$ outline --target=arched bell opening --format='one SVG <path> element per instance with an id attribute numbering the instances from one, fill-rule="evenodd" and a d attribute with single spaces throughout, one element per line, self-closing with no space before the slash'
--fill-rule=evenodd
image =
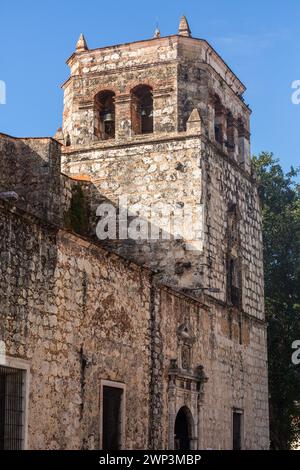
<path id="1" fill-rule="evenodd" d="M 153 97 L 152 88 L 147 85 L 139 85 L 131 91 L 131 112 L 132 130 L 134 134 L 146 134 L 153 133 Z"/>
<path id="2" fill-rule="evenodd" d="M 102 91 L 96 95 L 95 100 L 95 136 L 100 140 L 115 139 L 115 93 L 112 91 Z"/>

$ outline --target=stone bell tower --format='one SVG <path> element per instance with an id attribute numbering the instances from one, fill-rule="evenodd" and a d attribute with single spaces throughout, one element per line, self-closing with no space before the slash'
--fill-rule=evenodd
<path id="1" fill-rule="evenodd" d="M 193 38 L 186 18 L 182 17 L 177 35 L 163 37 L 156 31 L 152 39 L 94 49 L 89 49 L 85 37 L 81 35 L 74 52 L 67 62 L 70 68 L 70 77 L 64 84 L 63 143 L 63 170 L 75 178 L 88 177 L 93 185 L 91 200 L 92 214 L 96 214 L 97 204 L 103 199 L 117 206 L 120 199 L 125 197 L 130 218 L 140 217 L 141 238 L 133 240 L 126 234 L 111 242 L 111 248 L 126 257 L 154 269 L 164 282 L 197 294 L 209 288 L 214 297 L 225 302 L 234 302 L 262 318 L 263 305 L 261 228 L 258 197 L 250 159 L 250 135 L 249 126 L 250 110 L 242 98 L 246 88 L 206 40 Z M 154 240 L 148 233 L 152 210 L 159 214 L 154 224 L 160 236 Z M 174 216 L 185 211 L 187 218 L 176 226 Z M 167 222 L 161 213 L 166 208 L 168 213 Z M 186 225 L 179 238 L 176 232 Z"/>

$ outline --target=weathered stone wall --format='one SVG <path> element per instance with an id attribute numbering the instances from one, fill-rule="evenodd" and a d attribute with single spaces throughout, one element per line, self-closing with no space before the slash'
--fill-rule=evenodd
<path id="1" fill-rule="evenodd" d="M 16 206 L 20 209 L 58 227 L 63 226 L 83 234 L 89 233 L 89 203 L 92 184 L 86 180 L 73 179 L 61 172 L 61 145 L 56 140 L 49 138 L 17 138 L 0 134 L 0 192 L 7 193 L 12 192 L 17 194 Z M 72 227 L 70 210 L 81 210 L 85 212 L 86 222 L 86 227 Z M 82 200 L 84 207 L 70 207 L 74 199 L 81 191 L 86 202 Z"/>
<path id="2" fill-rule="evenodd" d="M 177 40 L 166 38 L 161 40 L 155 40 L 105 48 L 73 55 L 68 61 L 71 71 L 71 76 L 64 86 L 64 109 L 63 128 L 64 136 L 69 136 L 71 145 L 77 147 L 89 145 L 97 140 L 94 133 L 95 123 L 95 97 L 101 90 L 110 90 L 115 92 L 116 112 L 117 116 L 116 125 L 116 137 L 123 140 L 132 137 L 130 91 L 139 84 L 146 84 L 155 88 L 154 104 L 155 122 L 155 131 L 159 132 L 163 130 L 170 132 L 177 130 L 176 86 L 176 70 Z"/>
<path id="3" fill-rule="evenodd" d="M 19 197 L 18 206 L 23 209 L 44 219 L 60 225 L 60 217 L 61 203 L 60 199 L 61 193 L 60 183 L 61 159 L 61 145 L 53 139 L 49 138 L 21 138 L 17 139 L 6 135 L 0 134 L 0 192 L 13 191 L 17 193 Z"/>
<path id="4" fill-rule="evenodd" d="M 201 267 L 202 243 L 195 245 L 192 250 L 187 249 L 187 240 L 174 240 L 174 230 L 172 214 L 182 210 L 193 209 L 193 222 L 196 229 L 202 230 L 200 150 L 200 139 L 186 135 L 183 139 L 165 139 L 157 140 L 157 136 L 153 136 L 152 140 L 147 136 L 147 141 L 128 145 L 103 147 L 93 150 L 67 153 L 63 154 L 63 167 L 65 172 L 71 176 L 82 175 L 88 175 L 92 180 L 92 189 L 86 194 L 91 201 L 91 231 L 95 235 L 97 222 L 96 211 L 99 203 L 104 200 L 118 206 L 119 198 L 127 198 L 128 210 L 131 214 L 138 211 L 140 217 L 149 222 L 154 213 L 159 214 L 159 206 L 165 207 L 169 212 L 171 216 L 169 224 L 163 217 L 155 220 L 153 225 L 160 228 L 164 233 L 163 237 L 170 238 L 163 240 L 161 234 L 159 240 L 134 241 L 122 240 L 111 245 L 118 253 L 139 263 L 164 272 L 164 281 L 190 287 L 201 282 Z M 148 234 L 151 239 L 151 230 L 149 226 Z M 180 229 L 183 223 L 180 218 Z"/>
<path id="5" fill-rule="evenodd" d="M 145 208 L 153 207 L 157 204 L 165 204 L 172 209 L 191 206 L 199 216 L 198 225 L 204 236 L 194 250 L 186 249 L 186 240 L 176 241 L 157 240 L 151 243 L 122 241 L 110 246 L 120 254 L 164 273 L 163 278 L 165 282 L 191 289 L 203 286 L 219 289 L 221 294 L 215 294 L 216 298 L 226 302 L 227 298 L 227 269 L 226 260 L 228 240 L 228 207 L 235 203 L 239 212 L 238 230 L 240 234 L 239 247 L 239 257 L 241 264 L 243 310 L 262 319 L 264 314 L 262 244 L 260 208 L 255 180 L 246 170 L 242 170 L 236 161 L 204 137 L 182 135 L 177 139 L 165 140 L 154 136 L 143 143 L 119 146 L 100 147 L 96 149 L 64 153 L 63 158 L 63 168 L 70 175 L 88 174 L 93 182 L 92 189 L 86 197 L 91 199 L 91 229 L 94 234 L 97 222 L 95 215 L 98 204 L 104 198 L 116 205 L 120 197 L 127 196 L 129 206 L 140 205 L 140 213 L 145 219 L 150 220 Z M 174 235 L 172 227 L 169 232 Z"/>
<path id="6" fill-rule="evenodd" d="M 170 36 L 165 38 L 157 38 L 150 40 L 91 50 L 77 50 L 67 62 L 70 67 L 70 77 L 64 84 L 64 101 L 63 132 L 65 140 L 73 147 L 83 147 L 97 143 L 98 139 L 95 134 L 95 123 L 96 117 L 95 98 L 98 93 L 104 90 L 109 90 L 115 93 L 116 116 L 116 140 L 131 140 L 134 135 L 131 114 L 131 92 L 138 84 L 148 85 L 153 89 L 154 109 L 154 133 L 168 133 L 186 130 L 186 122 L 193 109 L 197 108 L 211 138 L 214 134 L 212 99 L 216 94 L 224 98 L 223 107 L 232 112 L 235 118 L 242 117 L 249 131 L 249 116 L 250 112 L 241 99 L 245 87 L 206 41 L 178 36 Z"/>
<path id="7" fill-rule="evenodd" d="M 174 398 L 168 389 L 168 376 L 171 358 L 180 364 L 181 347 L 178 338 L 178 329 L 183 325 L 187 325 L 191 333 L 196 339 L 192 347 L 192 359 L 189 374 L 201 365 L 208 380 L 203 386 L 203 394 L 198 402 L 198 412 L 193 415 L 198 428 L 198 448 L 232 449 L 232 409 L 242 409 L 244 414 L 243 449 L 269 449 L 268 419 L 268 381 L 266 363 L 266 328 L 264 323 L 248 318 L 243 321 L 241 343 L 238 331 L 238 318 L 234 319 L 233 336 L 229 337 L 229 329 L 226 324 L 227 308 L 220 303 L 206 299 L 206 305 L 163 290 L 161 294 L 161 310 L 160 334 L 164 339 L 161 345 L 163 361 L 163 420 L 166 424 L 163 428 L 163 440 L 167 448 L 171 431 L 168 425 L 171 403 Z M 181 405 L 188 406 L 191 410 L 195 409 L 192 396 L 186 389 L 181 391 L 184 398 L 180 398 L 180 392 L 176 392 L 176 413 Z"/>
<path id="8" fill-rule="evenodd" d="M 206 304 L 185 297 L 168 289 L 152 283 L 150 273 L 76 236 L 44 224 L 14 208 L 1 204 L 1 271 L 0 278 L 1 300 L 1 339 L 5 344 L 7 355 L 27 360 L 30 366 L 29 447 L 34 449 L 99 448 L 100 379 L 122 382 L 126 385 L 126 433 L 125 448 L 169 448 L 173 430 L 170 426 L 170 362 L 175 359 L 180 364 L 180 343 L 178 332 L 182 325 L 188 325 L 190 333 L 194 338 L 190 368 L 191 375 L 201 365 L 208 380 L 204 385 L 198 413 L 188 389 L 184 391 L 185 405 L 194 410 L 193 417 L 198 427 L 196 448 L 232 448 L 231 424 L 232 408 L 244 409 L 244 448 L 268 448 L 267 407 L 266 340 L 264 323 L 247 317 L 243 320 L 241 345 L 237 318 L 233 318 L 231 338 L 226 307 L 206 298 Z M 177 396 L 177 412 L 181 402 Z"/>
<path id="9" fill-rule="evenodd" d="M 83 44 L 69 60 L 72 77 L 65 83 L 64 140 L 62 167 L 65 174 L 60 173 L 60 145 L 52 139 L 16 139 L 0 135 L 0 191 L 16 191 L 19 196 L 18 202 L 0 202 L 0 318 L 0 340 L 4 342 L 7 356 L 28 360 L 31 376 L 29 410 L 29 447 L 38 449 L 100 448 L 100 380 L 110 380 L 126 385 L 125 448 L 174 448 L 174 427 L 176 415 L 182 406 L 189 407 L 192 448 L 230 449 L 232 445 L 232 410 L 243 411 L 243 449 L 268 448 L 268 409 L 266 331 L 264 319 L 261 223 L 257 190 L 249 158 L 249 110 L 241 98 L 244 86 L 206 42 L 188 37 L 173 36 L 89 51 Z M 100 202 L 111 202 L 114 206 L 126 195 L 130 213 L 134 209 L 148 224 L 150 208 L 163 204 L 173 211 L 190 206 L 199 217 L 197 221 L 201 236 L 193 250 L 188 249 L 189 239 L 145 241 L 128 240 L 98 241 L 95 236 L 97 221 L 96 210 Z M 131 90 L 138 84 L 151 85 L 154 99 L 154 133 L 134 136 L 131 120 Z M 95 134 L 95 94 L 108 89 L 115 93 L 116 117 L 116 139 L 100 141 Z M 228 262 L 231 256 L 236 264 L 234 288 L 239 291 L 240 301 L 234 304 L 229 294 Z M 159 220 L 158 227 L 174 236 L 174 226 L 167 227 Z M 216 125 L 222 127 L 222 140 L 216 138 Z M 228 146 L 228 139 L 234 137 L 235 146 Z M 211 295 L 205 295 L 207 288 L 215 288 Z"/>
<path id="10" fill-rule="evenodd" d="M 242 297 L 242 310 L 248 314 L 264 320 L 264 296 L 262 234 L 260 207 L 258 193 L 255 180 L 245 171 L 241 171 L 239 165 L 221 153 L 209 143 L 203 143 L 201 155 L 203 180 L 203 201 L 205 208 L 205 259 L 204 274 L 206 285 L 220 289 L 221 295 L 216 297 L 226 302 L 227 278 L 227 270 L 226 257 L 228 249 L 228 210 L 231 205 L 236 205 L 237 211 L 237 224 L 234 230 L 237 239 L 238 251 L 237 256 L 240 261 L 240 269 Z"/>
<path id="11" fill-rule="evenodd" d="M 120 196 L 127 196 L 129 205 L 138 207 L 142 218 L 149 220 L 148 207 L 164 205 L 175 211 L 180 208 L 192 207 L 194 227 L 198 232 L 198 240 L 191 251 L 189 240 L 171 241 L 160 240 L 153 243 L 128 240 L 117 240 L 113 243 L 106 243 L 107 249 L 112 249 L 124 256 L 161 272 L 165 282 L 187 288 L 215 287 L 221 290 L 220 299 L 226 300 L 226 264 L 224 246 L 226 239 L 228 205 L 239 199 L 246 201 L 240 223 L 243 231 L 255 231 L 257 247 L 248 247 L 249 237 L 242 242 L 250 258 L 256 257 L 256 281 L 252 271 L 251 288 L 247 280 L 242 285 L 253 290 L 254 294 L 247 294 L 262 316 L 263 305 L 260 298 L 263 294 L 260 279 L 262 270 L 257 193 L 251 174 L 249 135 L 249 121 L 250 111 L 242 99 L 244 86 L 206 41 L 180 36 L 170 37 L 74 53 L 69 60 L 71 76 L 64 86 L 65 94 L 64 135 L 76 132 L 85 137 L 71 140 L 71 146 L 64 147 L 62 160 L 63 170 L 74 177 L 86 176 L 91 179 L 92 187 L 88 195 L 91 200 L 91 233 L 95 233 L 96 222 L 95 213 L 99 202 L 105 200 L 116 204 Z M 154 134 L 136 135 L 131 132 L 130 109 L 130 92 L 137 84 L 150 84 L 153 90 L 154 108 Z M 109 87 L 116 93 L 116 128 L 125 132 L 116 132 L 115 140 L 95 140 L 93 136 L 94 102 L 96 93 Z M 213 262 L 216 254 L 211 255 L 212 244 L 222 252 L 215 264 L 216 271 L 213 275 L 205 268 Z M 217 121 L 222 126 L 222 142 L 215 142 L 215 125 Z M 194 109 L 198 115 L 198 122 L 193 122 L 194 127 L 187 122 Z M 215 205 L 222 225 L 212 226 L 211 219 L 215 218 Z M 81 102 L 85 113 L 88 105 L 91 119 L 80 114 Z M 210 185 L 223 185 L 226 189 L 211 191 Z M 221 109 L 216 111 L 215 96 L 220 97 Z M 174 228 L 163 229 L 174 238 Z M 210 182 L 211 174 L 217 174 L 218 181 Z M 211 277 L 220 275 L 219 281 L 210 283 Z M 167 97 L 173 102 L 171 107 L 163 100 Z M 245 212 L 253 209 L 253 217 L 246 216 Z M 232 116 L 232 127 L 227 121 L 229 112 Z M 234 174 L 233 179 L 227 182 L 228 172 Z M 234 142 L 232 147 L 228 146 L 230 135 Z M 205 153 L 212 155 L 206 164 Z M 167 86 L 162 94 L 163 81 Z M 247 205 L 250 199 L 253 203 L 251 207 Z M 247 196 L 243 191 L 247 186 Z M 219 209 L 225 212 L 220 216 Z M 120 102 L 118 94 L 123 96 Z M 207 184 L 204 192 L 204 180 Z"/>
<path id="12" fill-rule="evenodd" d="M 224 76 L 224 70 L 219 57 L 219 64 L 212 60 L 213 51 L 207 43 L 203 44 L 196 40 L 182 38 L 179 44 L 178 51 L 179 64 L 178 71 L 178 104 L 179 130 L 185 130 L 187 119 L 194 108 L 198 109 L 206 129 L 210 137 L 214 138 L 212 99 L 213 95 L 218 95 L 222 100 L 224 105 L 236 118 L 240 116 L 245 117 L 246 123 L 249 124 L 249 119 L 250 111 L 241 98 L 245 88 L 236 78 L 229 68 Z"/>
<path id="13" fill-rule="evenodd" d="M 126 383 L 126 435 L 125 448 L 148 448 L 149 385 L 150 375 L 149 330 L 150 294 L 149 277 L 147 272 L 76 237 L 43 224 L 18 210 L 1 205 L 1 261 L 0 265 L 1 329 L 1 340 L 5 342 L 6 355 L 26 359 L 30 365 L 29 436 L 29 447 L 33 449 L 62 449 L 99 448 L 100 409 L 99 400 L 101 378 Z"/>

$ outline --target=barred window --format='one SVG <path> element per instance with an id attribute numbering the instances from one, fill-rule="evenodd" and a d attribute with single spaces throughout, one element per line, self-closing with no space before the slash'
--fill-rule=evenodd
<path id="1" fill-rule="evenodd" d="M 25 385 L 26 371 L 18 369 L 2 366 L 0 366 L 0 450 L 22 450 L 24 446 L 25 420 Z"/>

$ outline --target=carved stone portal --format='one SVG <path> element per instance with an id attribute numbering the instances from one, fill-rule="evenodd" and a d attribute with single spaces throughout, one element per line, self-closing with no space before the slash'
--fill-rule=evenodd
<path id="1" fill-rule="evenodd" d="M 178 359 L 171 360 L 169 371 L 169 387 L 168 391 L 169 411 L 169 450 L 197 450 L 199 443 L 199 433 L 198 435 L 200 409 L 204 396 L 204 385 L 208 379 L 205 374 L 202 366 L 192 368 L 193 360 L 193 346 L 195 338 L 188 324 L 182 324 L 177 332 L 179 343 L 179 348 Z"/>

